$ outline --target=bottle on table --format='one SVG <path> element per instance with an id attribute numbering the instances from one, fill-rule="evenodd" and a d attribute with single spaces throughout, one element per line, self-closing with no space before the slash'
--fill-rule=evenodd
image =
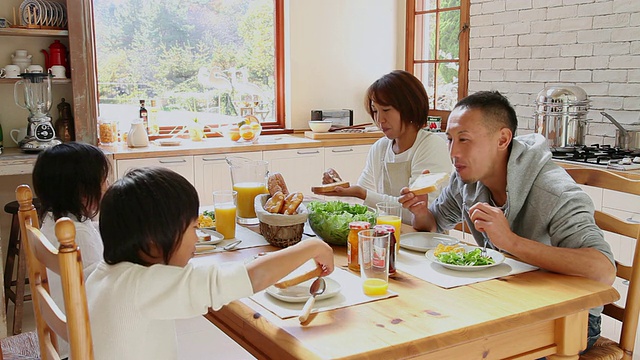
<path id="1" fill-rule="evenodd" d="M 145 107 L 145 100 L 140 100 L 140 104 L 139 115 L 140 119 L 142 120 L 143 126 L 147 132 L 148 134 L 149 132 L 148 113 L 147 109 Z"/>
<path id="2" fill-rule="evenodd" d="M 395 275 L 396 271 L 395 263 L 396 257 L 396 243 L 397 243 L 395 235 L 395 227 L 391 225 L 385 224 L 376 225 L 372 228 L 377 232 L 375 233 L 381 232 L 385 233 L 389 233 L 390 237 L 389 266 L 389 276 Z"/>
<path id="3" fill-rule="evenodd" d="M 159 134 L 158 114 L 158 110 L 156 106 L 156 100 L 151 99 L 151 107 L 149 108 L 148 115 L 148 123 L 149 129 L 148 131 L 149 135 L 155 135 Z"/>
<path id="4" fill-rule="evenodd" d="M 370 223 L 365 221 L 355 221 L 349 223 L 349 227 L 350 231 L 348 236 L 347 249 L 347 256 L 348 268 L 353 271 L 360 272 L 360 267 L 358 255 L 358 232 L 362 230 L 370 229 Z"/>

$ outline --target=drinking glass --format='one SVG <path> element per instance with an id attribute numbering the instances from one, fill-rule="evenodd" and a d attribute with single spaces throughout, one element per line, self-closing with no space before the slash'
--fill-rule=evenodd
<path id="1" fill-rule="evenodd" d="M 402 207 L 400 203 L 396 202 L 380 202 L 376 204 L 377 212 L 376 224 L 386 224 L 394 226 L 395 230 L 396 244 L 396 253 L 399 249 L 400 239 L 401 232 L 402 214 Z"/>
<path id="2" fill-rule="evenodd" d="M 378 232 L 372 229 L 359 231 L 358 236 L 359 255 L 361 278 L 363 281 L 363 290 L 366 295 L 373 296 L 386 294 L 388 288 L 389 266 L 390 237 L 388 232 Z"/>
<path id="3" fill-rule="evenodd" d="M 237 192 L 232 190 L 225 190 L 221 191 L 217 191 L 213 192 L 214 209 L 216 222 L 216 230 L 224 236 L 224 239 L 231 239 L 235 238 L 236 224 L 237 194 Z"/>

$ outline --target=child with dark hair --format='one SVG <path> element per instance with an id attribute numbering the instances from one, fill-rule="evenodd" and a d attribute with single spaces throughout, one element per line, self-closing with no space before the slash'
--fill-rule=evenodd
<path id="1" fill-rule="evenodd" d="M 91 220 L 97 215 L 102 196 L 107 186 L 110 167 L 108 159 L 100 149 L 89 144 L 70 142 L 51 147 L 39 154 L 34 167 L 32 177 L 34 190 L 41 203 L 40 215 L 43 220 L 41 230 L 57 249 L 59 244 L 55 235 L 55 223 L 59 218 L 67 216 L 73 220 L 76 230 L 76 242 L 82 251 L 83 268 L 85 279 L 93 270 L 103 255 L 103 245 L 98 231 Z M 58 275 L 52 272 L 48 272 L 50 291 L 53 299 L 60 308 L 64 308 L 64 304 L 60 279 Z M 60 339 L 59 346 L 61 354 L 65 354 L 69 346 Z"/>
<path id="2" fill-rule="evenodd" d="M 171 170 L 163 168 L 142 168 L 131 170 L 108 189 L 102 201 L 100 215 L 100 230 L 104 244 L 104 259 L 88 279 L 86 285 L 95 355 L 95 359 L 177 359 L 175 320 L 206 314 L 209 308 L 218 309 L 228 302 L 251 295 L 271 285 L 311 258 L 323 269 L 323 276 L 330 274 L 334 269 L 332 248 L 319 239 L 307 239 L 295 245 L 252 261 L 195 267 L 188 263 L 195 251 L 197 221 L 199 204 L 197 191 L 186 179 Z"/>

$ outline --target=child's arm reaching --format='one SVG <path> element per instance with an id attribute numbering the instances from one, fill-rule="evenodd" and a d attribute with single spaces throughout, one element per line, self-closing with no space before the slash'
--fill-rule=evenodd
<path id="1" fill-rule="evenodd" d="M 295 245 L 259 258 L 251 262 L 247 265 L 247 269 L 252 285 L 254 292 L 260 291 L 275 283 L 310 259 L 314 259 L 317 264 L 323 269 L 322 276 L 325 276 L 333 272 L 334 268 L 333 250 L 327 243 L 317 238 L 312 238 L 302 241 Z"/>

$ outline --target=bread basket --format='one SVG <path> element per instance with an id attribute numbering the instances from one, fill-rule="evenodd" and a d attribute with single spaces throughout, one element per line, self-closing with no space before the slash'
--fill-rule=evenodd
<path id="1" fill-rule="evenodd" d="M 296 244 L 301 240 L 305 223 L 308 217 L 308 211 L 302 202 L 297 209 L 297 214 L 288 215 L 268 213 L 264 208 L 264 205 L 271 195 L 267 194 L 262 194 L 255 197 L 254 204 L 256 214 L 259 221 L 259 226 L 261 234 L 266 239 L 268 243 L 274 246 L 284 248 Z"/>

